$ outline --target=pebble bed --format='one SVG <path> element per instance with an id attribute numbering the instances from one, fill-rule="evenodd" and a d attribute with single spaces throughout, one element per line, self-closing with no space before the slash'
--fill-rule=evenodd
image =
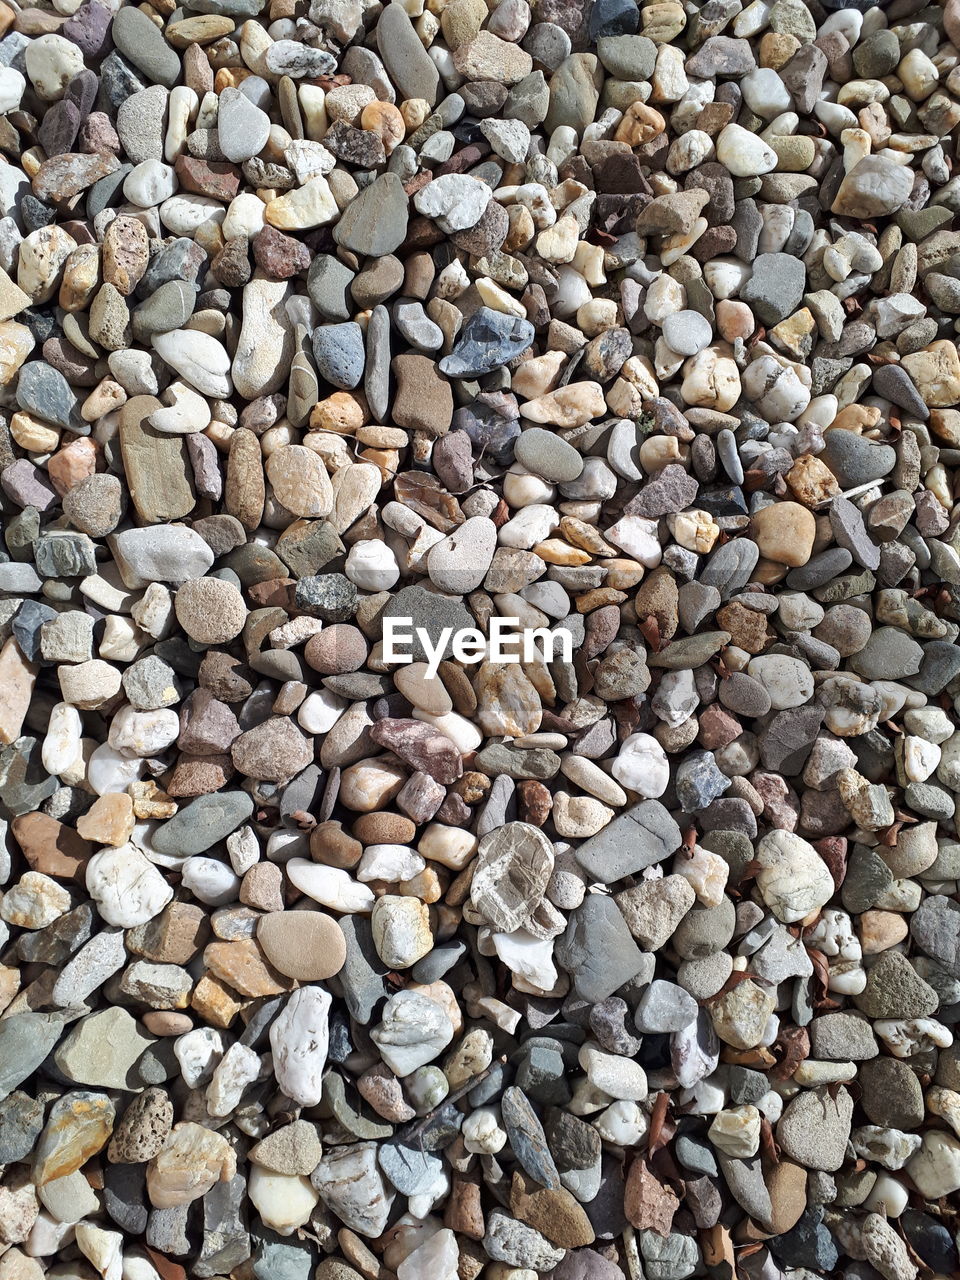
<path id="1" fill-rule="evenodd" d="M 821 7 L 817 0 L 390 0 L 153 0 L 138 7 L 91 0 L 28 9 L 0 0 L 0 1219 L 0 1280 L 687 1280 L 911 1280 L 956 1275 L 960 1179 L 960 848 L 955 807 L 960 789 L 960 230 L 960 0 Z M 520 663 L 458 653 L 450 637 L 501 617 L 556 635 Z M 423 629 L 407 664 L 387 659 L 383 630 L 397 618 Z"/>

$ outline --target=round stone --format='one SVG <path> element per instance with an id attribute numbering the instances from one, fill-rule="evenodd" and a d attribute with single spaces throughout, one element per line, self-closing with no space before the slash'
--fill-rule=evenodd
<path id="1" fill-rule="evenodd" d="M 271 912 L 259 918 L 257 926 L 257 939 L 268 961 L 281 973 L 302 982 L 322 981 L 340 972 L 346 960 L 346 944 L 342 930 L 334 919 L 319 911 L 294 910 Z"/>
<path id="2" fill-rule="evenodd" d="M 304 651 L 304 657 L 309 666 L 324 675 L 337 675 L 356 671 L 364 665 L 368 650 L 367 642 L 359 629 L 349 624 L 335 624 L 325 628 L 308 641 Z"/>
<path id="3" fill-rule="evenodd" d="M 584 460 L 577 450 L 553 432 L 537 427 L 527 427 L 514 444 L 516 457 L 530 472 L 552 482 L 569 482 L 577 479 L 583 471 Z"/>
<path id="4" fill-rule="evenodd" d="M 709 321 L 697 311 L 683 310 L 667 316 L 664 320 L 662 328 L 664 340 L 672 350 L 683 356 L 693 356 L 708 346 L 712 340 L 713 334 Z"/>
<path id="5" fill-rule="evenodd" d="M 231 582 L 211 577 L 202 577 L 185 582 L 177 591 L 174 602 L 177 619 L 188 635 L 199 643 L 208 645 L 227 643 L 241 633 L 248 613 L 241 592 Z"/>

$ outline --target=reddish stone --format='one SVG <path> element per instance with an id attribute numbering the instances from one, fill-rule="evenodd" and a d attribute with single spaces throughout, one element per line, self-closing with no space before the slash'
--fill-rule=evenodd
<path id="1" fill-rule="evenodd" d="M 226 202 L 230 201 L 238 194 L 240 186 L 240 172 L 235 166 L 224 162 L 212 162 L 199 158 L 183 155 L 176 158 L 174 168 L 181 186 L 185 191 L 214 198 Z"/>
<path id="2" fill-rule="evenodd" d="M 517 791 L 520 808 L 519 820 L 541 828 L 548 818 L 552 808 L 552 797 L 550 791 L 542 782 L 533 779 L 520 781 L 517 785 Z"/>
<path id="3" fill-rule="evenodd" d="M 246 590 L 251 603 L 255 607 L 266 607 L 275 606 L 291 612 L 294 608 L 296 580 L 287 578 L 276 578 L 253 584 Z"/>
<path id="4" fill-rule="evenodd" d="M 91 436 L 75 438 L 50 457 L 47 464 L 47 477 L 57 493 L 63 496 L 77 484 L 95 473 L 102 448 Z"/>
<path id="5" fill-rule="evenodd" d="M 796 794 L 780 775 L 757 770 L 748 779 L 764 802 L 764 816 L 771 825 L 781 830 L 796 831 L 799 808 L 799 800 Z"/>
<path id="6" fill-rule="evenodd" d="M 230 755 L 208 755 L 204 756 L 181 757 L 166 784 L 167 793 L 175 798 L 190 797 L 213 793 L 223 788 L 232 777 L 235 771 Z"/>
<path id="7" fill-rule="evenodd" d="M 311 257 L 309 250 L 303 243 L 269 226 L 264 226 L 252 239 L 251 246 L 256 264 L 266 276 L 274 281 L 288 279 L 309 268 Z"/>
<path id="8" fill-rule="evenodd" d="M 831 836 L 814 842 L 814 846 L 818 853 L 826 864 L 835 883 L 835 887 L 839 890 L 844 880 L 847 867 L 848 840 L 842 836 Z"/>
<path id="9" fill-rule="evenodd" d="M 743 733 L 743 728 L 737 718 L 718 704 L 711 704 L 699 715 L 699 742 L 706 750 L 716 750 L 732 742 Z"/>

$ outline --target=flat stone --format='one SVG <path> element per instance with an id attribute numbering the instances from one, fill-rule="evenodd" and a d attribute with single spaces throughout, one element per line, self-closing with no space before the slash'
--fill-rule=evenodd
<path id="1" fill-rule="evenodd" d="M 320 981 L 339 973 L 346 961 L 346 945 L 342 931 L 335 920 L 321 912 L 311 911 L 285 911 L 270 913 L 261 917 L 257 931 L 258 940 L 268 960 L 279 972 L 302 981 Z"/>
<path id="2" fill-rule="evenodd" d="M 128 6 L 115 13 L 111 29 L 113 41 L 119 51 L 153 83 L 162 85 L 169 89 L 175 85 L 181 73 L 180 60 L 164 39 L 161 30 L 140 11 Z"/>

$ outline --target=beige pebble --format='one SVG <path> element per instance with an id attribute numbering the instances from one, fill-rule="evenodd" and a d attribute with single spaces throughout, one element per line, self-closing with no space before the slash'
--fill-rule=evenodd
<path id="1" fill-rule="evenodd" d="M 257 939 L 268 960 L 280 973 L 303 982 L 321 981 L 334 975 L 342 968 L 346 957 L 346 947 L 342 931 L 333 918 L 319 911 L 275 911 L 261 917 L 257 927 Z"/>

